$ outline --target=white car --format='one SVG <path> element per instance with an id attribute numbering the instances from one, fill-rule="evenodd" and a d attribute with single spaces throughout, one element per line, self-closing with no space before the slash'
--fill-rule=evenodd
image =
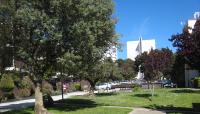
<path id="1" fill-rule="evenodd" d="M 102 90 L 111 89 L 111 84 L 107 83 L 101 83 L 95 86 L 96 91 L 97 90 Z"/>

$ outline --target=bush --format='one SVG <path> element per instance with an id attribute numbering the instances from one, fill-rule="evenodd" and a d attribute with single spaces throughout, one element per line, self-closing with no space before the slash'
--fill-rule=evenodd
<path id="1" fill-rule="evenodd" d="M 4 96 L 3 92 L 0 90 L 0 102 L 3 100 Z"/>
<path id="2" fill-rule="evenodd" d="M 14 82 L 12 78 L 9 74 L 3 74 L 3 75 L 0 81 L 0 89 L 1 89 L 6 92 L 9 92 L 10 91 L 15 87 Z"/>
<path id="3" fill-rule="evenodd" d="M 31 90 L 27 88 L 20 88 L 22 89 L 15 88 L 13 91 L 13 93 L 16 99 L 17 98 L 27 97 L 31 95 Z"/>
<path id="4" fill-rule="evenodd" d="M 132 91 L 135 92 L 142 90 L 141 89 L 141 85 L 137 84 L 134 84 Z"/>
<path id="5" fill-rule="evenodd" d="M 81 87 L 80 83 L 76 83 L 75 82 L 74 87 L 76 91 L 81 91 Z"/>
<path id="6" fill-rule="evenodd" d="M 42 81 L 42 91 L 44 94 L 51 95 L 53 92 L 53 88 L 51 84 L 46 81 Z"/>
<path id="7" fill-rule="evenodd" d="M 35 86 L 33 82 L 30 78 L 29 76 L 25 76 L 22 80 L 20 84 L 19 83 L 19 88 L 24 89 L 25 89 L 25 88 L 30 90 L 31 92 L 31 94 L 33 94 L 35 90 Z"/>
<path id="8" fill-rule="evenodd" d="M 196 88 L 200 88 L 200 77 L 195 77 L 193 81 L 194 83 L 194 87 Z"/>
<path id="9" fill-rule="evenodd" d="M 21 75 L 17 72 L 12 71 L 14 72 L 9 72 L 8 75 L 10 75 L 15 83 L 17 83 L 21 81 L 20 76 Z"/>

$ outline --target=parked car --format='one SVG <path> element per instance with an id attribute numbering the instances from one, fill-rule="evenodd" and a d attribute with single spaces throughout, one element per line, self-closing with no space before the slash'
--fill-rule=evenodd
<path id="1" fill-rule="evenodd" d="M 169 87 L 173 88 L 177 86 L 177 85 L 170 80 L 164 80 L 162 83 L 164 88 L 165 87 Z"/>
<path id="2" fill-rule="evenodd" d="M 97 84 L 95 87 L 96 90 L 102 90 L 100 89 L 106 90 L 107 89 L 111 89 L 111 84 L 107 83 L 99 83 L 101 84 Z"/>

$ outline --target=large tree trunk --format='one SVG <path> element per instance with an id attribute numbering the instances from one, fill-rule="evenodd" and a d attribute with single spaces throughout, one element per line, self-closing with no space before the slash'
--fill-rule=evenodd
<path id="1" fill-rule="evenodd" d="M 87 80 L 90 84 L 90 88 L 89 95 L 94 95 L 95 85 L 95 84 L 92 80 L 88 79 Z"/>
<path id="2" fill-rule="evenodd" d="M 45 110 L 43 103 L 43 98 L 41 90 L 40 92 L 40 87 L 38 83 L 37 86 L 35 89 L 35 114 L 49 114 L 47 110 L 46 108 Z"/>

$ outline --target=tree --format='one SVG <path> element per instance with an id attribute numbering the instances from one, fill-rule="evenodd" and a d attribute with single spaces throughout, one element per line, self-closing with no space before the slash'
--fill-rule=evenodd
<path id="1" fill-rule="evenodd" d="M 121 73 L 119 68 L 116 63 L 111 60 L 110 58 L 107 58 L 101 61 L 97 64 L 94 66 L 93 71 L 95 71 L 91 74 L 94 76 L 90 77 L 87 78 L 91 78 L 91 80 L 95 80 L 92 82 L 94 86 L 97 82 L 103 82 L 107 81 L 112 80 L 112 81 L 121 79 L 122 78 L 120 73 Z"/>
<path id="2" fill-rule="evenodd" d="M 35 104 L 35 113 L 39 113 L 44 110 L 45 110 L 43 106 L 42 94 L 40 91 L 40 85 L 42 81 L 43 80 L 44 80 L 45 73 L 56 64 L 57 54 L 56 50 L 59 38 L 57 35 L 59 33 L 56 27 L 57 25 L 58 20 L 55 13 L 48 7 L 45 6 L 48 5 L 52 5 L 54 4 L 49 4 L 50 1 L 41 1 L 37 0 L 33 1 L 27 1 L 24 0 L 20 1 L 15 1 L 10 3 L 12 3 L 12 7 L 15 9 L 15 13 L 13 17 L 13 34 L 15 44 L 14 46 L 16 51 L 17 57 L 18 60 L 22 61 L 28 66 L 29 66 L 28 70 L 33 77 L 34 77 L 37 82 L 37 86 L 35 92 L 36 101 Z"/>
<path id="3" fill-rule="evenodd" d="M 184 87 L 185 85 L 185 80 L 184 75 L 185 77 L 185 71 L 184 73 L 185 69 L 185 61 L 184 57 L 176 53 L 175 55 L 174 53 L 174 57 L 175 59 L 174 64 L 172 69 L 171 78 L 173 82 L 177 84 L 178 87 Z"/>
<path id="4" fill-rule="evenodd" d="M 169 78 L 172 70 L 173 62 L 174 62 L 173 55 L 172 51 L 167 48 L 162 48 L 161 50 L 157 49 L 153 50 L 153 48 L 149 53 L 145 52 L 140 55 L 136 57 L 136 66 L 141 66 L 141 70 L 144 74 L 144 79 L 147 81 L 148 85 L 148 89 L 149 87 L 149 83 L 151 83 L 153 81 L 161 79 L 162 77 Z M 154 95 L 154 86 L 152 83 L 152 98 Z M 137 69 L 139 69 L 138 67 Z"/>
<path id="5" fill-rule="evenodd" d="M 133 61 L 130 59 L 123 60 L 119 59 L 118 61 L 117 59 L 118 66 L 121 72 L 121 74 L 125 80 L 129 80 L 134 78 L 136 75 L 136 69 L 135 71 L 136 67 L 134 61 Z"/>
<path id="6" fill-rule="evenodd" d="M 135 61 L 135 67 L 136 65 L 135 70 L 137 72 L 139 72 L 139 65 L 140 67 L 141 72 L 144 72 L 144 62 L 147 58 L 148 53 L 146 52 L 144 52 L 140 55 L 136 56 Z"/>
<path id="7" fill-rule="evenodd" d="M 68 50 L 69 53 L 73 53 L 76 56 L 80 56 L 81 58 L 81 73 L 80 75 L 82 79 L 84 78 L 90 82 L 92 90 L 94 89 L 96 80 L 95 81 L 94 74 L 95 70 L 96 72 L 96 67 L 98 63 L 100 63 L 105 53 L 109 48 L 109 46 L 116 45 L 117 41 L 116 37 L 115 36 L 114 27 L 115 21 L 112 16 L 113 8 L 113 4 L 112 0 L 100 0 L 96 1 L 90 0 L 62 0 L 58 3 L 59 19 L 59 24 L 60 28 L 59 28 L 62 32 L 62 45 L 64 50 Z"/>
<path id="8" fill-rule="evenodd" d="M 149 60 L 151 61 L 146 61 L 146 63 L 151 64 L 153 71 L 155 71 L 155 73 L 163 73 L 160 75 L 163 75 L 163 77 L 168 78 L 170 78 L 170 74 L 172 69 L 173 63 L 174 62 L 173 55 L 172 51 L 167 48 L 161 48 L 163 49 L 159 50 L 150 51 L 149 56 Z M 156 79 L 160 79 L 161 78 L 160 76 Z M 156 76 L 158 76 L 157 74 Z M 148 63 L 149 62 L 151 63 Z"/>
<path id="9" fill-rule="evenodd" d="M 157 79 L 161 79 L 161 77 L 170 78 L 170 76 L 174 60 L 172 51 L 167 48 L 163 48 L 159 50 L 159 49 L 152 50 L 148 53 L 145 52 L 140 55 L 137 57 L 136 58 L 136 62 L 135 62 L 138 67 L 140 63 L 141 67 L 142 65 L 142 72 L 144 72 L 144 78 L 148 81 L 152 81 Z"/>
<path id="10" fill-rule="evenodd" d="M 200 58 L 199 60 L 200 56 L 200 19 L 198 19 L 195 24 L 193 30 L 192 28 L 192 33 L 188 33 L 190 32 L 187 30 L 191 29 L 186 25 L 183 29 L 182 33 L 176 34 L 177 35 L 172 35 L 171 39 L 169 39 L 172 43 L 174 47 L 177 47 L 177 53 L 183 56 L 184 56 L 185 60 L 185 62 L 191 66 L 192 67 L 196 69 L 200 70 Z"/>
<path id="11" fill-rule="evenodd" d="M 66 52 L 64 55 L 59 58 L 58 59 L 58 67 L 60 70 L 60 78 L 62 86 L 63 84 L 63 80 L 67 77 L 68 77 L 72 76 L 73 78 L 79 75 L 80 74 L 79 69 L 82 69 L 80 68 L 81 64 L 81 60 L 80 62 L 81 59 L 80 56 L 77 56 L 72 53 L 70 53 Z M 63 88 L 61 88 L 62 90 L 61 89 L 62 93 L 62 101 L 64 97 L 63 94 Z"/>
<path id="12" fill-rule="evenodd" d="M 12 45 L 12 18 L 13 12 L 9 6 L 5 4 L 7 3 L 4 1 L 5 3 L 0 5 L 0 72 L 2 73 L 4 71 L 5 67 L 6 67 L 10 66 L 12 62 L 11 63 L 13 53 L 11 45 Z"/>

